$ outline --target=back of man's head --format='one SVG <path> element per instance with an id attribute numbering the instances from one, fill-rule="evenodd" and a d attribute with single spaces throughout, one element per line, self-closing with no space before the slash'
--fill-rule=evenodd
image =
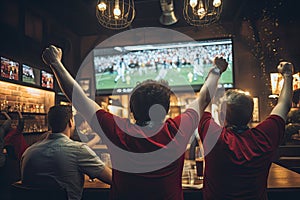
<path id="1" fill-rule="evenodd" d="M 153 120 L 162 122 L 169 110 L 171 90 L 170 89 L 167 82 L 163 80 L 159 81 L 150 80 L 146 80 L 135 87 L 132 92 L 130 98 L 130 109 L 137 123 L 141 123 Z M 162 107 L 164 110 L 158 109 L 154 109 L 152 108 L 157 105 L 160 105 L 156 108 Z M 151 109 L 155 111 L 152 112 L 160 112 L 158 113 L 151 114 Z"/>
<path id="2" fill-rule="evenodd" d="M 254 103 L 253 102 L 253 98 L 248 94 L 241 90 L 233 89 L 227 91 L 226 92 L 223 97 L 222 102 L 222 106 L 226 106 L 226 114 L 225 112 L 226 117 L 226 121 L 227 125 L 242 126 L 244 126 L 248 124 L 252 117 L 253 111 L 253 107 Z"/>
<path id="3" fill-rule="evenodd" d="M 56 133 L 63 132 L 68 124 L 73 115 L 72 114 L 72 107 L 70 106 L 64 105 L 60 105 L 58 106 L 54 106 L 49 109 L 48 116 L 48 123 L 53 133 Z"/>

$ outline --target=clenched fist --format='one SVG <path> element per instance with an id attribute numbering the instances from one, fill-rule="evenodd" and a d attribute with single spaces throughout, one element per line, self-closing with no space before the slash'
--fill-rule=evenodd
<path id="1" fill-rule="evenodd" d="M 59 48 L 52 45 L 51 45 L 43 51 L 42 58 L 44 62 L 48 65 L 51 65 L 56 62 L 61 61 L 62 55 L 62 50 Z"/>
<path id="2" fill-rule="evenodd" d="M 223 73 L 225 70 L 226 72 L 226 70 L 228 66 L 228 62 L 222 57 L 215 57 L 214 61 L 214 65 L 215 65 L 219 68 L 221 73 Z"/>
<path id="3" fill-rule="evenodd" d="M 277 68 L 279 73 L 281 73 L 283 75 L 292 75 L 294 72 L 294 68 L 292 63 L 288 62 L 280 62 Z"/>

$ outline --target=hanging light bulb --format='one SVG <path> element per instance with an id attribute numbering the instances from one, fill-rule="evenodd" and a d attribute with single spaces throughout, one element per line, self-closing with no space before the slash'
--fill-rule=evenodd
<path id="1" fill-rule="evenodd" d="M 113 11 L 113 12 L 115 19 L 118 19 L 120 17 L 121 13 L 121 11 L 119 7 L 119 0 L 116 0 L 115 3 L 115 7 Z"/>
<path id="2" fill-rule="evenodd" d="M 115 7 L 113 11 L 114 15 L 114 16 L 117 20 L 119 18 L 121 14 L 121 9 L 120 11 L 119 7 Z"/>
<path id="3" fill-rule="evenodd" d="M 198 11 L 197 9 L 197 14 L 200 18 L 201 19 L 205 17 L 206 13 L 207 13 L 205 9 L 202 1 L 200 1 L 199 4 Z"/>
<path id="4" fill-rule="evenodd" d="M 190 0 L 189 3 L 192 8 L 195 8 L 196 7 L 198 2 L 196 1 L 198 0 Z"/>
<path id="5" fill-rule="evenodd" d="M 202 16 L 203 16 L 207 13 L 206 12 L 204 8 L 199 8 L 197 11 L 197 15 Z"/>
<path id="6" fill-rule="evenodd" d="M 217 8 L 218 7 L 220 6 L 222 2 L 220 1 L 222 0 L 213 0 L 213 6 Z"/>
<path id="7" fill-rule="evenodd" d="M 102 12 L 106 10 L 107 6 L 105 3 L 106 2 L 101 2 L 96 6 L 98 6 L 98 10 Z"/>

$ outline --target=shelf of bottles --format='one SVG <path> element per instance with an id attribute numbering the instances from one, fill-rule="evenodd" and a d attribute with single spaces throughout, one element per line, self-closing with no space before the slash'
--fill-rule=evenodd
<path id="1" fill-rule="evenodd" d="M 35 133 L 44 132 L 48 130 L 47 121 L 47 113 L 50 107 L 54 105 L 55 101 L 55 92 L 53 91 L 46 90 L 25 86 L 19 84 L 9 83 L 4 81 L 0 81 L 0 108 L 1 112 L 5 111 L 10 115 L 13 121 L 13 126 L 17 124 L 18 120 L 18 112 L 22 113 L 24 120 L 24 133 Z M 0 121 L 6 120 L 3 114 L 0 118 Z"/>

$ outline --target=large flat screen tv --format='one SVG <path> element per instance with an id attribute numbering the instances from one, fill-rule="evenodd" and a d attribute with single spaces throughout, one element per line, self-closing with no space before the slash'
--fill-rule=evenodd
<path id="1" fill-rule="evenodd" d="M 22 64 L 22 81 L 26 83 L 32 84 L 40 86 L 40 72 L 41 74 L 40 70 L 30 66 L 26 64 Z"/>
<path id="2" fill-rule="evenodd" d="M 8 79 L 15 80 L 19 80 L 19 63 L 14 61 L 7 58 L 1 57 L 1 77 Z"/>
<path id="3" fill-rule="evenodd" d="M 130 46 L 116 46 L 108 48 L 94 49 L 93 54 L 95 75 L 96 93 L 100 95 L 105 94 L 117 93 L 122 94 L 131 92 L 132 88 L 139 82 L 149 79 L 155 79 L 153 80 L 163 79 L 167 80 L 173 91 L 184 91 L 188 88 L 193 88 L 194 91 L 198 91 L 203 84 L 210 68 L 211 68 L 214 57 L 218 55 L 222 56 L 230 63 L 227 71 L 223 73 L 220 79 L 220 86 L 226 88 L 234 88 L 233 57 L 233 43 L 231 38 L 223 38 L 221 39 L 214 39 L 197 41 L 181 42 L 162 44 L 149 44 Z"/>

